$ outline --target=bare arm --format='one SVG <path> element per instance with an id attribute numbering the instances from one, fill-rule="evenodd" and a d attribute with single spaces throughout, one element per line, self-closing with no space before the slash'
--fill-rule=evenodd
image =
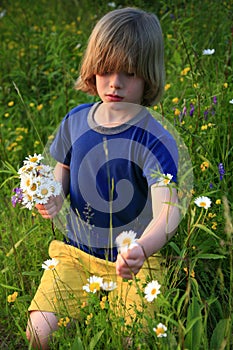
<path id="1" fill-rule="evenodd" d="M 68 195 L 69 191 L 70 171 L 69 167 L 61 163 L 57 163 L 54 170 L 54 176 L 56 180 L 62 184 L 63 193 L 58 196 L 51 196 L 47 204 L 40 204 L 36 205 L 36 207 L 43 218 L 49 219 L 53 218 L 57 215 L 61 208 L 65 197 Z"/>
<path id="2" fill-rule="evenodd" d="M 179 210 L 176 204 L 178 203 L 177 194 L 176 189 L 165 186 L 161 186 L 158 184 L 154 184 L 151 189 L 153 213 L 153 218 L 138 241 L 139 245 L 118 256 L 116 264 L 116 273 L 123 278 L 131 279 L 133 274 L 137 274 L 141 268 L 145 260 L 144 251 L 147 258 L 161 249 L 168 241 L 176 231 L 180 219 Z"/>

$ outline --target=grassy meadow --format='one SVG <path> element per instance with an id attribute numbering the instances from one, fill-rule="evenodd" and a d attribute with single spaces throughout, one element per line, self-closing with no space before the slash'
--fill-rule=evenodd
<path id="1" fill-rule="evenodd" d="M 51 341 L 51 349 L 71 349 L 75 350 L 96 349 L 123 349 L 122 339 L 129 337 L 133 341 L 126 347 L 132 349 L 229 350 L 233 348 L 233 305 L 232 301 L 233 281 L 232 224 L 232 182 L 233 78 L 233 2 L 212 0 L 133 1 L 45 0 L 38 1 L 26 0 L 1 0 L 0 5 L 0 154 L 1 161 L 0 186 L 0 349 L 16 350 L 31 349 L 24 334 L 28 316 L 27 309 L 36 290 L 42 274 L 41 264 L 48 258 L 48 244 L 54 237 L 50 221 L 43 220 L 37 213 L 11 204 L 12 189 L 18 185 L 17 172 L 26 156 L 41 153 L 64 116 L 70 109 L 83 102 L 91 102 L 97 99 L 74 90 L 73 85 L 78 75 L 79 64 L 92 27 L 101 16 L 113 8 L 129 6 L 134 6 L 157 13 L 165 36 L 166 83 L 164 96 L 160 104 L 152 108 L 172 124 L 187 147 L 192 164 L 193 180 L 190 204 L 176 234 L 161 252 L 167 268 L 167 274 L 158 297 L 154 301 L 157 311 L 152 319 L 144 319 L 143 313 L 138 312 L 138 319 L 147 323 L 146 332 L 140 327 L 140 321 L 128 326 L 110 310 L 106 296 L 100 301 L 98 294 L 90 294 L 88 305 L 82 305 L 83 322 L 72 323 L 68 315 L 61 315 L 58 329 Z M 195 204 L 195 198 L 203 196 L 211 199 L 211 205 L 206 209 Z M 166 337 L 158 337 L 155 329 L 160 322 L 167 327 Z M 63 233 L 55 227 L 56 238 L 63 239 Z"/>

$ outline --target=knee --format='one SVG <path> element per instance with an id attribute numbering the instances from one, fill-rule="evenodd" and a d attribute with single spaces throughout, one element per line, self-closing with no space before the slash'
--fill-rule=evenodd
<path id="1" fill-rule="evenodd" d="M 51 313 L 36 311 L 31 311 L 26 330 L 26 336 L 29 342 L 33 349 L 36 349 L 45 350 L 49 349 L 49 341 L 52 333 L 58 328 L 57 323 L 57 319 L 55 315 Z"/>

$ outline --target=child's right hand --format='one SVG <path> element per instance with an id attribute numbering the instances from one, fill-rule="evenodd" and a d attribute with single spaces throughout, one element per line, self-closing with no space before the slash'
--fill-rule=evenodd
<path id="1" fill-rule="evenodd" d="M 46 204 L 38 204 L 35 206 L 40 214 L 41 214 L 43 218 L 50 219 L 54 218 L 59 212 L 62 206 L 63 202 L 63 197 L 60 195 L 56 196 L 51 196 Z"/>

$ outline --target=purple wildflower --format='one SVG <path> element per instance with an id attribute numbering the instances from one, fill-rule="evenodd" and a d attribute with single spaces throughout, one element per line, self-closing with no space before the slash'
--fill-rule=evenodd
<path id="1" fill-rule="evenodd" d="M 14 208 L 15 207 L 17 203 L 21 203 L 23 199 L 23 195 L 22 190 L 21 188 L 14 188 L 13 191 L 15 194 L 11 197 L 11 201 Z"/>
<path id="2" fill-rule="evenodd" d="M 209 112 L 209 111 L 207 108 L 204 112 L 204 119 L 207 120 Z"/>
<path id="3" fill-rule="evenodd" d="M 217 104 L 217 97 L 215 96 L 213 96 L 213 103 L 216 104 Z"/>
<path id="4" fill-rule="evenodd" d="M 210 183 L 209 186 L 210 189 L 213 189 L 213 183 Z"/>
<path id="5" fill-rule="evenodd" d="M 194 112 L 195 109 L 193 104 L 191 102 L 190 106 L 191 108 L 189 113 L 191 117 L 193 116 Z"/>
<path id="6" fill-rule="evenodd" d="M 222 163 L 219 163 L 218 168 L 219 174 L 220 176 L 220 180 L 221 182 L 225 173 L 225 171 L 224 167 Z"/>

